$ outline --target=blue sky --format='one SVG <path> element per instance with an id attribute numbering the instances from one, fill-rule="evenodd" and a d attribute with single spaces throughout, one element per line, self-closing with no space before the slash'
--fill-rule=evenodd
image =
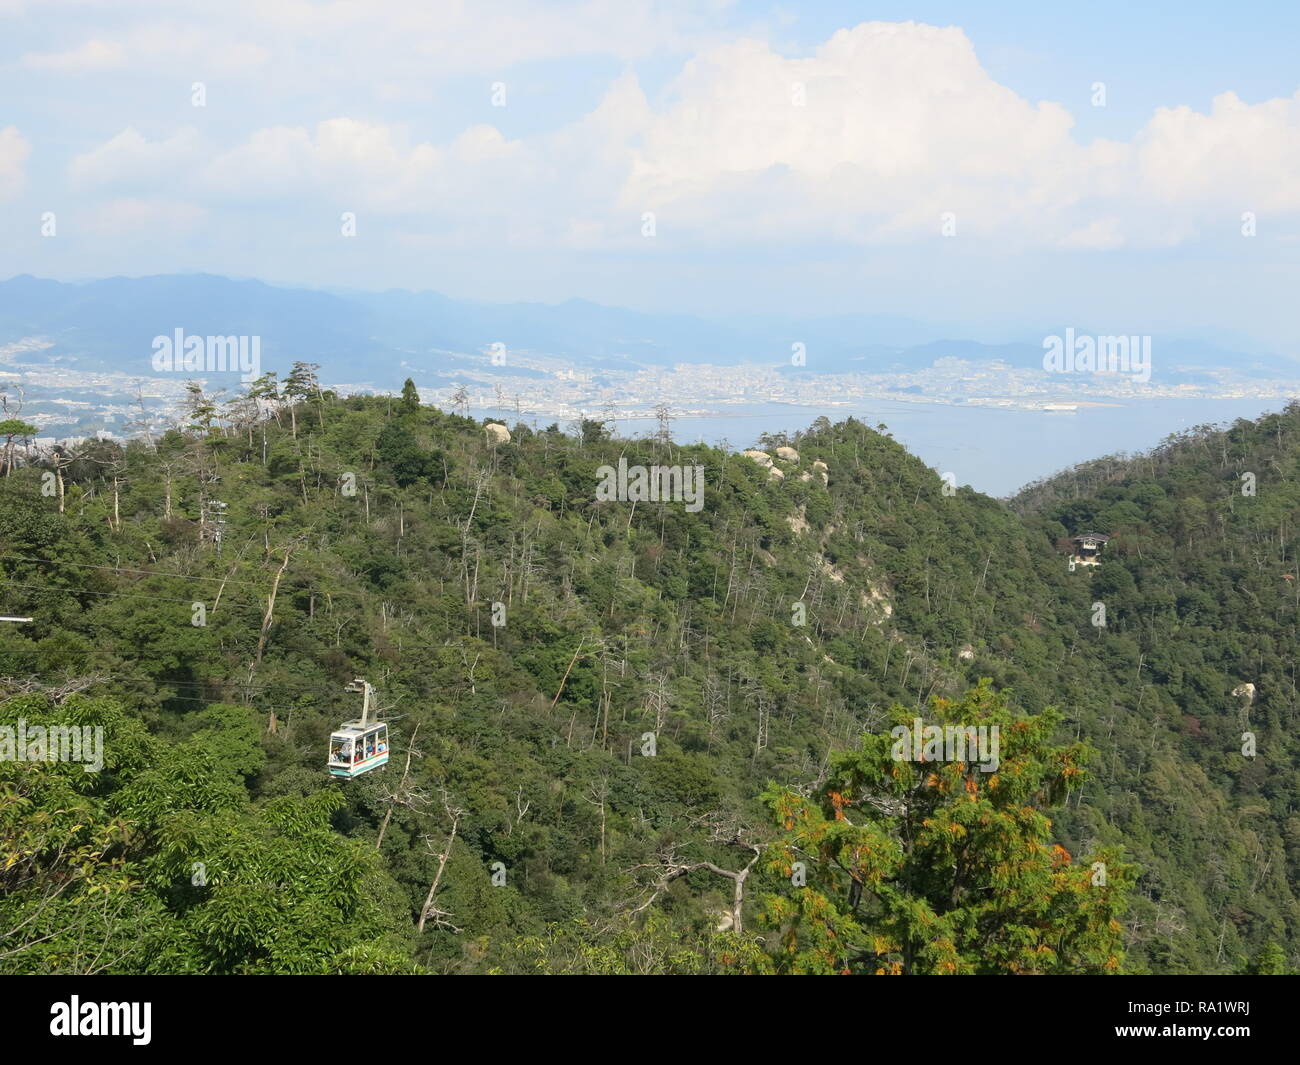
<path id="1" fill-rule="evenodd" d="M 1300 76 L 1295 65 L 1300 7 L 1283 4 L 883 4 L 653 3 L 648 0 L 509 3 L 303 2 L 157 3 L 0 0 L 0 276 L 28 273 L 64 279 L 199 270 L 275 281 L 349 288 L 426 288 L 487 301 L 588 299 L 638 308 L 697 311 L 886 312 L 951 322 L 973 335 L 1012 337 L 1070 325 L 1116 333 L 1217 330 L 1300 356 L 1300 330 L 1289 310 L 1300 275 Z M 355 236 L 344 235 L 343 212 L 356 216 Z M 1254 214 L 1255 236 L 1243 235 L 1245 213 Z"/>

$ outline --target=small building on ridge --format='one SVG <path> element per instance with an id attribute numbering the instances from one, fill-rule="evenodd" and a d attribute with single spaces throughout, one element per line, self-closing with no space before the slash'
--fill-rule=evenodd
<path id="1" fill-rule="evenodd" d="M 1100 564 L 1100 553 L 1110 538 L 1107 534 L 1084 532 L 1071 538 L 1074 549 L 1071 559 L 1072 564 L 1071 569 L 1075 565 L 1095 566 Z"/>

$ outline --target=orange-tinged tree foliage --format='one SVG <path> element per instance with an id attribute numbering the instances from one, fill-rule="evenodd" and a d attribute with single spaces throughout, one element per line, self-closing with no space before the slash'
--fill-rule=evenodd
<path id="1" fill-rule="evenodd" d="M 836 754 L 821 790 L 810 798 L 788 788 L 771 787 L 765 797 L 784 835 L 770 851 L 770 869 L 788 878 L 798 862 L 805 863 L 807 883 L 765 900 L 764 920 L 780 934 L 775 938 L 777 970 L 794 973 L 943 974 L 1103 974 L 1123 971 L 1122 918 L 1136 871 L 1114 850 L 1100 850 L 1078 860 L 1052 840 L 1048 811 L 1085 780 L 1086 745 L 1057 746 L 1050 742 L 1060 716 L 1054 711 L 1018 717 L 985 680 L 958 702 L 934 699 L 924 725 L 998 728 L 998 759 L 980 762 L 936 759 L 932 748 L 914 762 L 911 741 L 898 739 L 915 725 L 915 713 L 896 705 L 889 714 L 893 729 L 865 735 L 859 749 Z"/>

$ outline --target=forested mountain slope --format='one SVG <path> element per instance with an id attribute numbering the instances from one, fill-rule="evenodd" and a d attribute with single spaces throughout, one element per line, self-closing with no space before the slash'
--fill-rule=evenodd
<path id="1" fill-rule="evenodd" d="M 1294 965 L 1296 925 L 1294 886 L 1300 879 L 1300 752 L 1295 740 L 1297 620 L 1300 597 L 1296 526 L 1300 513 L 1300 405 L 1277 414 L 1219 429 L 1205 427 L 1171 438 L 1146 456 L 1099 459 L 1024 490 L 1012 505 L 1049 540 L 1086 527 L 1114 535 L 1090 587 L 1106 608 L 1107 625 L 1095 651 L 1116 689 L 1113 710 L 1093 701 L 1084 725 L 1099 747 L 1111 746 L 1111 776 L 1094 800 L 1148 871 L 1142 883 L 1153 904 L 1147 929 L 1153 966 L 1205 970 L 1232 956 L 1234 943 L 1266 930 L 1287 942 Z M 1242 755 L 1248 741 L 1257 753 Z"/>
<path id="2" fill-rule="evenodd" d="M 1084 871 L 1095 852 L 1123 853 L 1137 875 L 1122 929 L 1129 971 L 1234 972 L 1274 943 L 1296 962 L 1297 761 L 1291 738 L 1297 598 L 1294 527 L 1300 504 L 1300 410 L 1173 442 L 1147 458 L 1096 462 L 1029 490 L 1010 506 L 946 484 L 885 434 L 851 420 L 766 444 L 772 465 L 698 444 L 616 439 L 592 421 L 571 434 L 512 425 L 507 443 L 472 419 L 397 399 L 337 396 L 309 387 L 279 401 L 263 381 L 261 395 L 219 408 L 196 393 L 190 426 L 122 447 L 107 441 L 27 462 L 17 458 L 0 483 L 0 556 L 6 612 L 35 620 L 0 628 L 3 718 L 104 724 L 104 768 L 0 761 L 0 835 L 6 849 L 0 966 L 9 971 L 733 971 L 764 968 L 764 899 L 791 895 L 784 869 L 758 856 L 783 830 L 762 796 L 770 781 L 815 794 L 833 772 L 829 755 L 890 727 L 892 706 L 927 714 L 932 699 L 957 700 L 985 676 L 1019 716 L 1059 709 L 1058 740 L 1093 748 L 1089 777 L 1053 797 L 1050 834 Z M 328 734 L 360 710 L 352 678 L 372 682 L 394 740 L 388 767 L 342 783 L 325 773 Z M 599 469 L 628 464 L 703 466 L 707 487 L 698 513 L 680 503 L 598 501 Z M 1069 572 L 1059 540 L 1084 528 L 1113 534 L 1100 567 Z M 1257 756 L 1242 756 L 1245 731 L 1257 736 Z"/>

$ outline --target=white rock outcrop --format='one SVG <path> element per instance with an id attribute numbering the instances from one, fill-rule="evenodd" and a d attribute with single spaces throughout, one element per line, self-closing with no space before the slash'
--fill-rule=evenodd
<path id="1" fill-rule="evenodd" d="M 877 615 L 877 623 L 884 619 L 892 617 L 893 608 L 885 589 L 873 583 L 868 582 L 866 591 L 860 593 L 861 603 L 863 607 L 873 610 Z"/>
<path id="2" fill-rule="evenodd" d="M 776 453 L 777 457 L 784 461 L 798 464 L 799 460 L 799 453 L 795 448 L 787 446 L 781 446 L 776 449 Z"/>
<path id="3" fill-rule="evenodd" d="M 490 423 L 485 426 L 485 432 L 492 446 L 496 446 L 500 444 L 506 444 L 511 442 L 511 436 L 506 426 L 498 423 Z"/>
<path id="4" fill-rule="evenodd" d="M 772 459 L 770 455 L 763 451 L 750 449 L 743 452 L 743 456 L 750 459 L 759 465 L 765 467 L 772 467 Z"/>

